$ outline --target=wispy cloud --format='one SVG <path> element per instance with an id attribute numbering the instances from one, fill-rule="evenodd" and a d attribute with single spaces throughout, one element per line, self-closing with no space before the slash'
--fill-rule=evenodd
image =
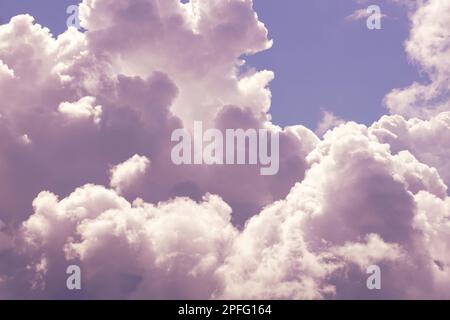
<path id="1" fill-rule="evenodd" d="M 370 11 L 365 8 L 361 8 L 363 9 L 359 9 L 355 10 L 352 14 L 348 15 L 345 19 L 347 21 L 356 21 L 364 19 L 366 19 L 374 13 Z M 381 18 L 385 18 L 388 16 L 385 14 L 381 14 L 380 16 Z"/>

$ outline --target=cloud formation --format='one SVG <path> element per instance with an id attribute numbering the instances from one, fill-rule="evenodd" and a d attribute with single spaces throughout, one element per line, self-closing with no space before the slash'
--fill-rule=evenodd
<path id="1" fill-rule="evenodd" d="M 258 20 L 251 0 L 192 0 L 184 4 L 177 0 L 84 0 L 80 8 L 83 33 L 71 28 L 56 39 L 28 15 L 20 15 L 0 27 L 0 224 L 0 298 L 188 298 L 192 299 L 241 298 L 317 299 L 332 298 L 449 298 L 450 262 L 450 166 L 450 115 L 448 111 L 448 47 L 445 22 L 449 19 L 447 1 L 433 0 L 422 4 L 411 15 L 413 26 L 405 49 L 430 77 L 430 82 L 392 91 L 385 99 L 391 113 L 368 127 L 341 120 L 326 112 L 316 134 L 301 125 L 281 128 L 270 122 L 271 95 L 268 85 L 275 75 L 270 71 L 249 69 L 243 58 L 271 47 L 265 25 Z M 240 128 L 266 129 L 280 134 L 280 170 L 276 176 L 261 176 L 256 166 L 176 166 L 170 161 L 171 133 L 178 128 L 192 129 L 193 120 L 221 130 Z M 79 294 L 66 290 L 65 268 L 72 263 L 81 266 L 84 289 Z M 366 268 L 375 263 L 383 269 L 383 290 L 374 292 L 366 289 Z"/>
<path id="2" fill-rule="evenodd" d="M 424 84 L 416 82 L 405 88 L 397 89 L 392 90 L 385 98 L 385 102 L 391 113 L 403 115 L 407 117 L 414 117 L 427 118 L 445 111 L 450 111 L 450 32 L 448 28 L 450 21 L 450 3 L 445 0 L 434 0 L 432 1 L 419 2 L 423 4 L 411 15 L 411 20 L 412 26 L 409 38 L 405 44 L 406 51 L 410 59 L 420 67 L 422 72 L 427 76 L 427 80 Z"/>
<path id="3" fill-rule="evenodd" d="M 58 110 L 61 114 L 63 114 L 69 118 L 74 119 L 78 119 L 82 120 L 87 119 L 91 119 L 94 123 L 99 124 L 101 120 L 102 110 L 102 106 L 94 106 L 95 101 L 95 97 L 85 97 L 74 103 L 64 102 L 59 105 Z"/>
<path id="4" fill-rule="evenodd" d="M 443 251 L 434 251 L 430 241 L 448 247 L 448 234 L 449 198 L 446 194 L 446 187 L 435 170 L 419 162 L 407 151 L 392 156 L 388 145 L 380 143 L 374 135 L 364 126 L 349 123 L 325 135 L 323 142 L 308 157 L 312 166 L 304 180 L 293 188 L 285 200 L 273 204 L 251 219 L 235 244 L 235 253 L 231 255 L 221 271 L 226 279 L 224 297 L 296 299 L 339 298 L 395 298 L 440 297 L 448 296 L 450 292 L 440 284 L 449 276 L 448 267 L 449 255 Z M 381 265 L 384 271 L 383 288 L 382 292 L 371 292 L 365 287 L 366 269 L 371 264 Z M 435 228 L 443 228 L 448 231 L 434 233 Z M 435 205 L 436 210 L 429 209 Z"/>
<path id="5" fill-rule="evenodd" d="M 150 164 L 150 160 L 144 156 L 135 155 L 123 163 L 119 164 L 111 169 L 111 177 L 110 184 L 119 194 L 131 187 L 138 182 L 139 178 L 141 178 L 144 174 L 149 168 Z"/>
<path id="6" fill-rule="evenodd" d="M 347 21 L 356 21 L 366 19 L 374 14 L 374 13 L 369 10 L 366 8 L 362 8 L 360 9 L 356 9 L 352 14 L 348 15 L 345 19 Z M 382 14 L 377 15 L 380 19 L 388 17 L 387 16 L 387 15 L 380 13 Z"/>

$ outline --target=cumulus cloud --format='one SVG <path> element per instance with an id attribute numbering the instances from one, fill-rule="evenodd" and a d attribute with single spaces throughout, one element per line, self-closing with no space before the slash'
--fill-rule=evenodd
<path id="1" fill-rule="evenodd" d="M 187 198 L 179 198 L 156 205 L 138 199 L 131 203 L 114 191 L 101 186 L 89 185 L 79 188 L 61 201 L 51 192 L 42 192 L 33 202 L 34 214 L 22 225 L 22 252 L 32 259 L 25 273 L 34 294 L 50 296 L 64 285 L 64 281 L 51 275 L 70 263 L 78 263 L 85 272 L 86 298 L 255 298 L 302 299 L 364 297 L 411 298 L 449 297 L 450 291 L 442 283 L 449 280 L 450 200 L 446 193 L 446 187 L 435 169 L 421 163 L 408 151 L 392 154 L 389 145 L 383 143 L 365 126 L 349 123 L 328 132 L 308 158 L 311 167 L 303 181 L 294 186 L 286 198 L 271 205 L 249 220 L 241 232 L 232 225 L 232 210 L 219 196 L 206 195 L 199 203 Z M 374 263 L 383 269 L 383 290 L 378 294 L 365 289 L 366 268 Z"/>
<path id="2" fill-rule="evenodd" d="M 78 101 L 74 103 L 64 102 L 59 105 L 58 111 L 69 118 L 76 119 L 92 119 L 94 123 L 99 124 L 101 120 L 102 110 L 102 106 L 94 106 L 95 101 L 95 97 L 83 97 Z"/>
<path id="3" fill-rule="evenodd" d="M 444 112 L 428 120 L 422 120 L 415 118 L 407 120 L 400 116 L 385 116 L 371 126 L 371 132 L 376 135 L 381 142 L 388 143 L 391 147 L 392 151 L 396 153 L 402 151 L 407 150 L 413 154 L 417 159 L 426 164 L 437 169 L 440 175 L 448 187 L 450 184 L 450 165 L 448 160 L 450 159 L 450 112 Z"/>
<path id="4" fill-rule="evenodd" d="M 10 69 L 9 68 L 9 67 L 0 60 L 0 76 L 5 77 L 6 79 L 6 77 L 10 78 L 14 78 L 14 71 Z"/>
<path id="5" fill-rule="evenodd" d="M 441 112 L 450 110 L 450 32 L 448 28 L 450 21 L 450 3 L 445 0 L 431 0 L 423 3 L 418 8 L 411 16 L 411 20 L 412 26 L 409 38 L 405 44 L 405 49 L 411 61 L 418 65 L 426 76 L 428 77 L 428 81 L 424 83 L 415 82 L 406 88 L 398 88 L 391 91 L 385 98 L 385 102 L 391 113 L 403 115 L 409 117 L 415 117 L 428 118 Z"/>
<path id="6" fill-rule="evenodd" d="M 231 218 L 231 208 L 217 196 L 206 195 L 200 204 L 186 198 L 178 198 L 155 206 L 139 199 L 130 203 L 113 191 L 99 186 L 87 185 L 78 189 L 66 198 L 59 201 L 56 195 L 48 192 L 41 193 L 33 202 L 35 213 L 23 225 L 23 236 L 32 254 L 38 257 L 32 268 L 38 268 L 44 255 L 48 264 L 45 273 L 49 274 L 60 267 L 58 258 L 64 257 L 67 261 L 79 263 L 83 271 L 86 284 L 85 289 L 87 297 L 94 298 L 108 297 L 113 298 L 191 298 L 208 297 L 217 289 L 218 279 L 214 272 L 223 262 L 237 232 L 230 222 Z M 59 283 L 49 276 L 44 287 L 47 293 L 61 286 Z"/>
<path id="7" fill-rule="evenodd" d="M 281 175 L 263 179 L 254 168 L 178 168 L 170 162 L 170 135 L 173 130 L 180 127 L 190 128 L 196 119 L 211 127 L 218 126 L 234 113 L 255 128 L 265 127 L 268 121 L 271 95 L 267 85 L 273 77 L 272 71 L 246 69 L 242 56 L 270 48 L 266 27 L 258 20 L 251 1 L 193 1 L 187 4 L 172 0 L 158 5 L 152 0 L 128 1 L 118 4 L 114 0 L 83 1 L 80 7 L 82 22 L 88 31 L 83 34 L 71 27 L 56 39 L 27 15 L 15 16 L 9 23 L 0 27 L 2 69 L 9 75 L 0 77 L 2 97 L 2 130 L 6 131 L 0 148 L 15 150 L 2 155 L 0 175 L 5 184 L 0 203 L 1 211 L 11 219 L 23 219 L 28 215 L 31 201 L 43 188 L 65 195 L 85 183 L 109 184 L 108 167 L 138 154 L 152 160 L 153 170 L 145 173 L 141 180 L 148 181 L 140 189 L 126 195 L 131 202 L 136 195 L 150 201 L 167 200 L 174 196 L 189 196 L 198 200 L 207 192 L 219 193 L 235 210 L 235 218 L 241 223 L 265 205 L 286 195 L 293 184 L 303 177 L 306 168 L 305 157 L 311 150 L 312 133 L 307 130 L 286 130 L 281 137 Z M 248 184 L 239 183 L 244 171 L 247 177 Z M 222 186 L 216 181 L 225 177 L 228 182 Z M 30 176 L 34 177 L 31 181 L 23 182 Z"/>
<path id="8" fill-rule="evenodd" d="M 303 178 L 307 166 L 305 158 L 319 140 L 310 130 L 300 126 L 282 129 L 269 123 L 270 92 L 267 87 L 274 74 L 270 71 L 246 69 L 242 57 L 271 47 L 265 26 L 259 21 L 250 1 L 193 1 L 187 4 L 172 0 L 161 3 L 151 0 L 117 2 L 104 0 L 82 2 L 81 19 L 88 32 L 82 34 L 72 27 L 56 38 L 29 15 L 19 15 L 0 27 L 0 89 L 2 100 L 0 123 L 0 215 L 7 225 L 19 225 L 32 214 L 31 202 L 43 189 L 62 196 L 87 183 L 110 185 L 131 203 L 138 196 L 149 202 L 165 201 L 177 196 L 188 196 L 198 201 L 208 192 L 219 194 L 234 208 L 233 223 L 242 226 L 247 218 L 275 200 L 283 198 L 295 182 Z M 194 119 L 203 121 L 207 125 L 225 128 L 239 124 L 243 127 L 262 128 L 280 132 L 280 174 L 275 177 L 261 177 L 258 168 L 236 167 L 177 167 L 170 162 L 170 134 L 174 129 L 185 126 L 188 130 Z M 39 270 L 39 275 L 28 279 L 35 289 L 40 288 L 47 269 L 28 265 L 26 270 Z M 148 170 L 148 165 L 144 159 L 152 159 L 152 170 Z M 19 271 L 19 258 L 7 257 L 17 262 Z M 107 168 L 120 163 L 111 172 Z M 48 261 L 44 255 L 37 260 Z M 140 158 L 129 158 L 136 153 Z"/>
<path id="9" fill-rule="evenodd" d="M 369 234 L 365 236 L 365 242 L 348 243 L 331 249 L 331 250 L 335 255 L 359 266 L 361 270 L 365 270 L 375 262 L 378 261 L 395 261 L 400 259 L 402 255 L 401 247 L 396 244 L 390 244 L 385 242 L 376 234 Z"/>
<path id="10" fill-rule="evenodd" d="M 135 155 L 119 165 L 115 166 L 111 169 L 111 177 L 110 184 L 119 194 L 134 183 L 148 170 L 150 164 L 150 160 L 144 156 Z"/>
<path id="11" fill-rule="evenodd" d="M 254 11 L 252 0 L 135 1 L 83 0 L 80 9 L 84 34 L 72 28 L 55 38 L 29 15 L 20 15 L 0 27 L 0 231 L 0 298 L 74 298 L 66 288 L 65 269 L 69 264 L 80 264 L 84 282 L 79 298 L 308 298 L 426 298 L 449 297 L 450 252 L 449 147 L 450 118 L 445 105 L 447 47 L 445 33 L 447 4 L 440 0 L 425 2 L 412 16 L 413 26 L 406 51 L 430 76 L 430 85 L 421 85 L 428 99 L 423 110 L 410 97 L 416 97 L 416 87 L 393 92 L 386 98 L 393 115 L 384 117 L 369 127 L 343 121 L 326 111 L 315 133 L 300 125 L 281 128 L 270 122 L 271 93 L 268 86 L 274 75 L 271 71 L 248 69 L 244 57 L 271 47 L 267 30 Z M 216 129 L 265 129 L 280 136 L 280 170 L 276 176 L 261 176 L 257 166 L 175 166 L 170 160 L 170 134 L 179 127 L 191 130 L 194 119 Z M 383 269 L 383 291 L 367 291 L 365 268 L 372 263 Z"/>
<path id="12" fill-rule="evenodd" d="M 255 53 L 269 48 L 273 43 L 267 39 L 268 32 L 263 23 L 259 21 L 253 9 L 251 0 L 225 2 L 220 0 L 205 1 L 197 0 L 182 4 L 177 0 L 169 0 L 162 2 L 146 0 L 117 2 L 112 0 L 94 1 L 89 0 L 82 3 L 80 9 L 82 26 L 88 30 L 87 39 L 92 51 L 99 55 L 108 57 L 116 68 L 125 75 L 145 77 L 155 71 L 166 71 L 179 89 L 179 94 L 171 109 L 175 114 L 183 119 L 188 127 L 192 125 L 193 120 L 202 120 L 210 124 L 219 110 L 226 105 L 231 105 L 249 108 L 257 114 L 268 111 L 270 104 L 270 92 L 266 87 L 273 78 L 272 71 L 252 71 L 242 74 L 238 71 L 243 64 L 242 55 Z"/>
<path id="13" fill-rule="evenodd" d="M 438 232 L 441 245 L 448 243 L 448 198 L 443 192 L 445 188 L 441 180 L 438 187 L 433 184 L 440 179 L 434 170 L 424 170 L 424 165 L 413 159 L 413 165 L 406 164 L 401 156 L 391 154 L 388 146 L 379 142 L 365 127 L 351 123 L 329 132 L 309 158 L 313 165 L 302 182 L 295 186 L 285 200 L 273 204 L 251 219 L 236 241 L 233 252 L 220 272 L 224 278 L 226 285 L 221 297 L 258 298 L 299 298 L 303 299 L 322 298 L 367 298 L 384 297 L 393 298 L 436 297 L 450 296 L 449 290 L 441 286 L 441 280 L 448 278 L 448 254 L 430 248 L 429 242 L 435 233 L 432 229 L 438 226 L 445 229 Z M 373 293 L 365 288 L 366 268 L 373 263 L 382 266 L 384 279 L 381 293 Z M 421 186 L 412 188 L 410 178 L 415 175 L 424 181 Z M 429 230 L 426 226 L 429 218 L 435 221 Z M 438 210 L 428 210 L 435 205 Z"/>

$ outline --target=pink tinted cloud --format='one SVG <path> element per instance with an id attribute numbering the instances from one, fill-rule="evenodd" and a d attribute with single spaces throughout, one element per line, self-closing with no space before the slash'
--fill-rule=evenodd
<path id="1" fill-rule="evenodd" d="M 242 54 L 253 54 L 271 47 L 265 26 L 259 21 L 250 0 L 214 1 L 198 0 L 183 4 L 175 0 L 162 1 L 144 0 L 133 1 L 85 0 L 80 8 L 85 34 L 70 29 L 56 39 L 27 15 L 18 16 L 0 27 L 0 238 L 0 298 L 70 298 L 63 272 L 68 264 L 80 264 L 86 283 L 85 298 L 332 298 L 366 297 L 425 298 L 448 297 L 450 290 L 442 284 L 449 280 L 450 211 L 448 153 L 449 121 L 448 108 L 429 103 L 425 119 L 408 118 L 412 110 L 422 115 L 422 111 L 403 99 L 390 110 L 400 115 L 385 116 L 370 127 L 342 121 L 321 139 L 304 126 L 278 127 L 270 121 L 271 94 L 268 86 L 274 75 L 270 70 L 240 72 Z M 175 166 L 170 160 L 172 130 L 183 127 L 190 130 L 194 119 L 221 130 L 229 128 L 264 128 L 280 134 L 280 172 L 272 177 L 261 176 L 256 166 Z M 423 87 L 431 97 L 446 81 L 444 40 L 437 36 L 446 15 L 432 20 L 429 15 L 447 4 L 437 0 L 422 5 L 412 17 L 413 27 L 407 51 L 419 60 L 436 48 L 438 55 L 424 66 L 434 78 L 433 84 Z M 384 286 L 380 293 L 369 292 L 365 286 L 366 264 L 378 264 L 383 268 Z M 435 30 L 421 54 L 414 44 L 425 31 Z"/>

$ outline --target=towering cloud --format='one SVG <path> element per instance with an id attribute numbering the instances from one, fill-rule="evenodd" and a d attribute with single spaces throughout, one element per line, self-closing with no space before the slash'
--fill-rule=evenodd
<path id="1" fill-rule="evenodd" d="M 327 134 L 324 139 L 308 158 L 312 165 L 304 180 L 293 188 L 285 200 L 273 204 L 251 219 L 235 243 L 234 250 L 221 270 L 226 284 L 222 297 L 258 298 L 368 298 L 385 297 L 390 298 L 449 297 L 450 291 L 440 282 L 449 278 L 449 256 L 441 246 L 448 247 L 450 226 L 448 222 L 450 198 L 446 194 L 446 187 L 435 170 L 420 163 L 407 151 L 392 155 L 388 146 L 379 142 L 364 126 L 349 123 Z M 384 271 L 383 290 L 379 292 L 372 292 L 366 289 L 366 268 L 372 264 L 380 265 Z"/>
<path id="2" fill-rule="evenodd" d="M 447 284 L 450 279 L 450 237 L 449 158 L 450 116 L 448 112 L 448 41 L 446 22 L 449 18 L 447 1 L 431 0 L 420 4 L 411 16 L 413 24 L 406 51 L 430 75 L 430 83 L 393 91 L 385 98 L 391 113 L 368 127 L 326 115 L 318 131 L 322 138 L 301 125 L 281 128 L 270 122 L 271 95 L 268 86 L 274 75 L 271 71 L 249 69 L 243 58 L 271 47 L 267 30 L 254 11 L 252 0 L 192 0 L 186 3 L 176 0 L 84 0 L 80 9 L 84 34 L 72 28 L 55 38 L 28 15 L 19 15 L 0 28 L 0 298 L 309 298 L 450 298 Z M 194 120 L 218 129 L 266 129 L 280 135 L 280 170 L 276 176 L 261 176 L 257 166 L 177 166 L 170 161 L 171 133 L 180 127 L 191 131 Z M 67 290 L 65 269 L 72 263 L 81 266 L 84 290 L 76 293 Z M 366 287 L 366 268 L 374 263 L 383 269 L 383 290 L 370 292 Z"/>

